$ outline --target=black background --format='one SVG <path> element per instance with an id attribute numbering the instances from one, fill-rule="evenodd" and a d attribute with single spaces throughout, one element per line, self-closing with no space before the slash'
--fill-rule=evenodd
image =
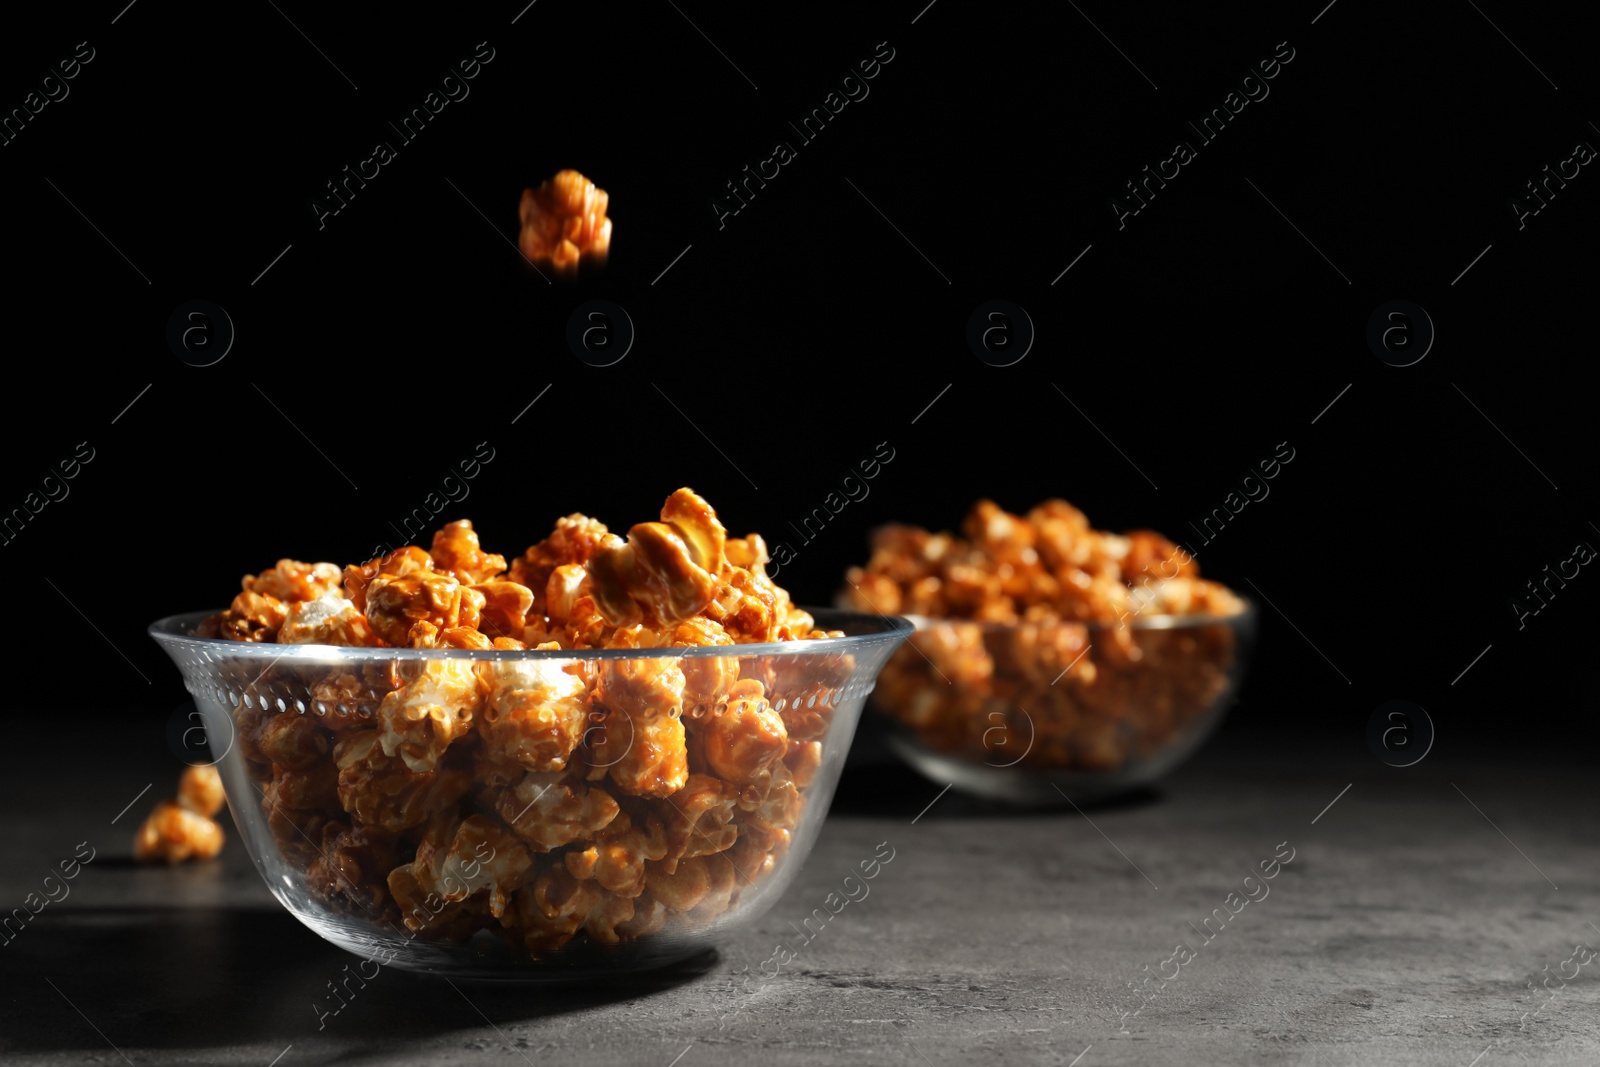
<path id="1" fill-rule="evenodd" d="M 1507 201 L 1581 139 L 1597 145 L 1594 69 L 1577 15 L 1462 3 L 1399 10 L 1365 0 L 1171 9 L 910 3 L 851 7 L 540 2 L 444 9 L 200 4 L 114 1 L 12 23 L 0 41 L 0 104 L 9 109 L 85 39 L 96 56 L 0 155 L 7 204 L 8 431 L 0 508 L 10 511 L 82 440 L 96 458 L 7 545 L 7 636 L 26 656 L 11 665 L 7 704 L 160 721 L 183 696 L 178 676 L 143 631 L 156 616 L 226 604 L 240 576 L 279 557 L 357 561 L 485 440 L 495 451 L 461 506 L 493 549 L 514 555 L 572 510 L 625 529 L 683 484 L 711 499 L 732 532 L 759 531 L 800 551 L 779 578 L 801 602 L 828 603 L 873 526 L 892 520 L 949 528 L 984 495 L 1014 510 L 1063 495 L 1105 529 L 1155 528 L 1194 545 L 1208 575 L 1269 598 L 1256 665 L 1228 730 L 1359 748 L 1370 710 L 1391 697 L 1417 701 L 1439 725 L 1439 745 L 1552 746 L 1593 739 L 1592 567 L 1519 630 L 1509 601 L 1581 539 L 1600 546 L 1591 482 L 1592 251 L 1600 180 L 1585 169 L 1520 231 Z M 599 278 L 549 286 L 515 252 L 518 194 L 566 166 L 607 188 L 616 229 L 610 266 Z M 1286 40 L 1294 61 L 1121 230 L 1106 202 L 1236 84 Z M 621 303 L 638 329 L 633 350 L 615 367 L 586 366 L 563 341 L 570 310 L 593 296 Z M 1006 369 L 983 364 L 964 343 L 967 315 L 993 297 L 1025 306 L 1039 334 L 1027 359 Z M 1426 360 L 1405 369 L 1385 365 L 1364 341 L 1368 314 L 1396 297 L 1426 307 L 1439 334 Z M 197 297 L 226 307 L 238 336 L 224 361 L 199 369 L 178 360 L 163 339 L 172 309 Z M 809 546 L 782 534 L 883 441 L 896 458 Z M 1285 440 L 1296 459 L 1207 547 L 1188 530 Z M 895 56 L 811 145 L 787 128 L 885 40 Z M 388 130 L 483 40 L 495 56 L 411 145 Z M 710 201 L 782 138 L 798 156 L 720 230 Z M 319 229 L 310 201 L 384 139 L 398 157 Z"/>

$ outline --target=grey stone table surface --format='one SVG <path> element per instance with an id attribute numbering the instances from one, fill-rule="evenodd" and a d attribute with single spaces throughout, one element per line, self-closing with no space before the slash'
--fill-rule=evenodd
<path id="1" fill-rule="evenodd" d="M 1595 775 L 1570 752 L 1537 757 L 1439 752 L 1405 771 L 1383 766 L 1360 747 L 1224 733 L 1155 790 L 1115 804 L 1026 814 L 988 807 L 888 763 L 850 767 L 818 843 L 791 888 L 765 916 L 706 956 L 669 970 L 599 982 L 532 987 L 457 983 L 386 969 L 321 1028 L 313 1004 L 354 958 L 323 942 L 271 899 L 233 832 L 220 861 L 174 869 L 137 868 L 129 860 L 131 832 L 179 768 L 148 724 L 123 734 L 39 737 L 13 749 L 1 785 L 2 908 L 16 908 L 84 841 L 96 851 L 63 900 L 50 903 L 0 947 L 0 1061 L 9 1064 L 631 1064 L 660 1067 L 724 1064 L 1328 1064 L 1590 1064 L 1600 1061 L 1600 944 Z M 867 892 L 803 940 L 802 923 L 882 841 L 894 852 Z M 1293 853 L 1270 880 L 1246 880 L 1262 861 Z M 786 965 L 767 964 L 781 943 L 795 952 Z"/>

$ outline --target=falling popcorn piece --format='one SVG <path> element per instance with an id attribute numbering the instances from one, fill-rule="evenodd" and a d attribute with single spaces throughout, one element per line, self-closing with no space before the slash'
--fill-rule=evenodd
<path id="1" fill-rule="evenodd" d="M 576 170 L 563 170 L 537 187 L 524 190 L 520 204 L 521 233 L 519 242 L 522 253 L 535 264 L 546 263 L 561 277 L 575 276 L 581 262 L 597 267 L 605 265 L 612 232 L 612 221 L 606 217 L 609 200 L 607 193 Z"/>
<path id="2" fill-rule="evenodd" d="M 143 863 L 165 862 L 173 865 L 192 858 L 210 859 L 219 854 L 224 842 L 223 828 L 210 817 L 220 811 L 225 799 L 220 775 L 213 765 L 190 766 L 180 778 L 177 801 L 159 802 L 135 835 L 134 858 Z"/>

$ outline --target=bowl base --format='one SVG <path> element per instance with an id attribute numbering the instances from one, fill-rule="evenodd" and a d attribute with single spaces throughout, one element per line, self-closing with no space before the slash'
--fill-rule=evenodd
<path id="1" fill-rule="evenodd" d="M 1137 761 L 1112 771 L 1044 771 L 1020 767 L 997 767 L 934 751 L 894 729 L 885 736 L 889 747 L 921 774 L 936 783 L 950 785 L 970 795 L 1011 804 L 1032 807 L 1066 807 L 1083 801 L 1098 801 L 1126 794 L 1150 784 L 1186 759 L 1205 737 L 1201 732 L 1144 760 Z"/>
<path id="2" fill-rule="evenodd" d="M 713 940 L 702 937 L 670 937 L 611 945 L 574 941 L 548 957 L 533 961 L 487 930 L 462 943 L 431 943 L 402 936 L 376 936 L 368 924 L 357 921 L 343 922 L 336 916 L 289 908 L 299 920 L 329 942 L 380 965 L 404 971 L 478 982 L 527 983 L 572 982 L 668 968 L 714 949 Z"/>

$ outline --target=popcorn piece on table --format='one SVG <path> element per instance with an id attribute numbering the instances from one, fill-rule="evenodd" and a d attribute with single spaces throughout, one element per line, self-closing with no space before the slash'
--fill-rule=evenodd
<path id="1" fill-rule="evenodd" d="M 134 857 L 139 862 L 162 861 L 173 864 L 192 858 L 212 858 L 220 853 L 225 837 L 222 827 L 210 817 L 218 813 L 225 801 L 220 775 L 213 765 L 190 766 L 180 777 L 177 802 L 160 801 L 135 834 Z"/>
<path id="2" fill-rule="evenodd" d="M 222 828 L 211 819 L 174 802 L 160 801 L 135 835 L 134 858 L 140 862 L 162 861 L 173 864 L 192 858 L 212 858 L 220 853 L 224 838 Z"/>
<path id="3" fill-rule="evenodd" d="M 208 817 L 215 816 L 222 808 L 226 799 L 220 774 L 213 764 L 189 766 L 180 777 L 178 791 L 178 802 L 190 810 Z"/>

